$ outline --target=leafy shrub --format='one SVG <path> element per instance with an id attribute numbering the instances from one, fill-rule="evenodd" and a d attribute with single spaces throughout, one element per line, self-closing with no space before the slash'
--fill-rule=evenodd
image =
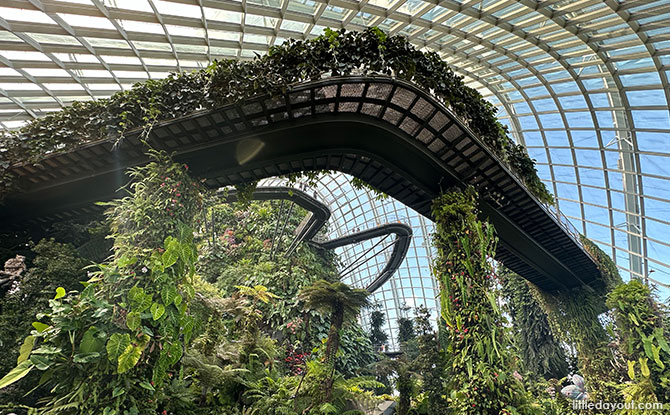
<path id="1" fill-rule="evenodd" d="M 130 174 L 137 180 L 131 185 L 132 195 L 110 204 L 109 216 L 114 240 L 114 257 L 107 263 L 98 266 L 85 283 L 82 292 L 68 292 L 61 286 L 55 290 L 56 295 L 49 302 L 50 312 L 38 315 L 32 332 L 24 341 L 18 361 L 19 365 L 0 381 L 1 386 L 14 382 L 33 370 L 43 371 L 39 384 L 49 389 L 49 394 L 41 408 L 42 413 L 128 415 L 170 410 L 170 400 L 165 398 L 163 387 L 166 379 L 179 375 L 180 362 L 186 345 L 190 342 L 194 321 L 188 313 L 188 305 L 195 295 L 192 283 L 197 255 L 191 232 L 187 224 L 200 200 L 197 184 L 188 178 L 184 166 L 172 164 L 166 156 L 156 153 L 157 161 L 133 170 Z"/>
<path id="2" fill-rule="evenodd" d="M 638 280 L 634 279 L 627 283 L 618 285 L 608 296 L 607 301 L 608 306 L 613 309 L 616 320 L 621 352 L 627 362 L 627 372 L 630 382 L 623 390 L 625 395 L 631 400 L 642 402 L 670 402 L 670 352 L 668 328 L 664 326 L 663 313 L 648 287 L 643 284 Z"/>
<path id="3" fill-rule="evenodd" d="M 32 248 L 32 252 L 36 255 L 29 269 L 22 277 L 17 286 L 5 295 L 0 304 L 0 346 L 4 352 L 3 357 L 0 361 L 0 374 L 5 375 L 16 365 L 16 361 L 19 356 L 19 349 L 25 339 L 33 328 L 31 324 L 39 313 L 44 312 L 58 287 L 62 287 L 68 291 L 77 290 L 84 287 L 78 281 L 85 281 L 87 277 L 84 268 L 89 263 L 81 258 L 71 245 L 56 242 L 52 239 L 44 239 Z M 36 392 L 33 396 L 23 397 L 38 382 L 34 375 L 10 388 L 0 390 L 0 400 L 31 405 L 41 396 L 41 392 Z"/>

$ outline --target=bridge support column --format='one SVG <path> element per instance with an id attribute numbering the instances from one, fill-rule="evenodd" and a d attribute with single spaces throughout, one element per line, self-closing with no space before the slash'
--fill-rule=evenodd
<path id="1" fill-rule="evenodd" d="M 472 187 L 462 191 L 454 191 L 444 194 L 433 201 L 432 215 L 436 223 L 435 245 L 438 253 L 433 272 L 440 285 L 441 311 L 441 323 L 446 326 L 445 335 L 447 342 L 447 396 L 457 397 L 451 407 L 461 414 L 502 413 L 508 405 L 518 407 L 529 403 L 516 367 L 519 359 L 511 346 L 511 334 L 497 302 L 497 278 L 492 262 L 495 252 L 497 240 L 493 226 L 477 219 L 477 195 Z"/>

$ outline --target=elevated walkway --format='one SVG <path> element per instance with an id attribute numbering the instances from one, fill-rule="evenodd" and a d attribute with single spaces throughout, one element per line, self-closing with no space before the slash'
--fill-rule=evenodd
<path id="1" fill-rule="evenodd" d="M 500 240 L 496 258 L 509 268 L 546 290 L 602 284 L 596 263 L 566 226 L 529 192 L 519 178 L 437 99 L 410 83 L 386 76 L 348 77 L 331 78 L 296 85 L 278 97 L 261 96 L 212 110 L 206 110 L 155 125 L 149 138 L 152 146 L 175 154 L 176 159 L 189 165 L 193 174 L 202 178 L 208 187 L 215 188 L 306 170 L 337 170 L 358 177 L 429 218 L 432 200 L 443 191 L 455 186 L 474 185 L 482 196 L 481 215 L 496 226 Z M 128 180 L 123 171 L 128 167 L 146 163 L 145 148 L 138 138 L 139 131 L 128 136 L 115 148 L 111 139 L 90 143 L 69 152 L 50 155 L 37 167 L 25 165 L 14 166 L 11 171 L 20 177 L 21 191 L 8 195 L 0 212 L 0 222 L 4 228 L 28 226 L 30 219 L 39 227 L 41 222 L 73 217 L 94 209 L 92 202 L 120 196 L 116 190 Z"/>
<path id="2" fill-rule="evenodd" d="M 323 249 L 330 250 L 376 238 L 392 235 L 396 236 L 393 242 L 393 249 L 386 264 L 377 277 L 365 287 L 369 292 L 374 292 L 393 276 L 406 256 L 411 241 L 412 231 L 408 225 L 397 223 L 385 224 L 330 240 L 322 240 L 315 238 L 330 217 L 331 213 L 329 207 L 300 189 L 284 186 L 258 186 L 252 194 L 252 200 L 288 200 L 308 211 L 308 215 L 296 230 L 293 241 L 287 250 L 285 255 L 290 255 L 300 242 L 304 240 Z M 221 193 L 227 202 L 234 202 L 238 200 L 238 193 L 234 190 L 229 189 Z M 364 257 L 372 248 L 362 254 Z"/>

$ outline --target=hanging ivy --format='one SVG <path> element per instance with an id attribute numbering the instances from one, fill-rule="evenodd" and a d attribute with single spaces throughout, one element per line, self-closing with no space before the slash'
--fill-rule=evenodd
<path id="1" fill-rule="evenodd" d="M 534 374 L 548 379 L 552 378 L 559 379 L 567 375 L 569 371 L 567 358 L 564 350 L 552 333 L 546 314 L 531 292 L 531 288 L 526 280 L 510 270 L 504 268 L 499 272 L 503 296 L 506 300 L 507 308 L 513 324 L 516 340 L 522 355 L 525 368 Z"/>
<path id="2" fill-rule="evenodd" d="M 497 302 L 497 276 L 492 264 L 497 242 L 493 226 L 477 219 L 477 193 L 470 187 L 464 191 L 456 190 L 442 195 L 433 202 L 432 213 L 436 223 L 434 242 L 437 252 L 434 273 L 440 284 L 441 318 L 446 327 L 445 334 L 447 345 L 447 389 L 450 393 L 451 406 L 457 414 L 493 414 L 532 413 L 537 411 L 538 407 L 525 391 L 520 374 L 515 370 L 518 366 L 519 358 L 513 347 L 509 328 Z"/>
<path id="3" fill-rule="evenodd" d="M 463 82 L 435 52 L 422 52 L 409 43 L 407 38 L 399 36 L 388 36 L 376 27 L 359 32 L 325 30 L 325 34 L 312 40 L 289 40 L 279 46 L 272 46 L 266 56 L 258 56 L 251 61 L 226 60 L 216 61 L 203 70 L 180 74 L 171 74 L 163 80 L 151 80 L 137 84 L 131 89 L 94 102 L 78 102 L 60 111 L 36 120 L 16 131 L 0 133 L 0 186 L 7 188 L 13 179 L 6 169 L 16 163 L 35 163 L 49 153 L 68 150 L 92 141 L 111 138 L 121 140 L 126 132 L 141 127 L 145 138 L 156 121 L 175 119 L 203 108 L 207 109 L 244 100 L 259 94 L 282 94 L 293 84 L 329 76 L 360 74 L 375 74 L 392 75 L 411 82 L 430 92 L 454 112 L 486 145 L 515 171 L 537 198 L 547 203 L 553 202 L 553 198 L 537 175 L 534 161 L 530 159 L 522 146 L 513 143 L 506 129 L 495 117 L 496 109 L 475 90 L 466 86 Z"/>

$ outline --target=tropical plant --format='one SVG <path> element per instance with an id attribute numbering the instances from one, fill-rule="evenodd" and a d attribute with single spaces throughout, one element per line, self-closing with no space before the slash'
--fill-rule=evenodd
<path id="1" fill-rule="evenodd" d="M 418 414 L 437 415 L 449 413 L 449 404 L 447 400 L 446 375 L 447 357 L 439 339 L 439 333 L 434 329 L 430 311 L 423 305 L 416 308 L 416 316 L 414 320 L 414 325 L 416 332 L 416 342 L 417 354 L 413 362 L 413 368 L 420 380 L 419 391 L 421 395 L 416 406 Z"/>
<path id="2" fill-rule="evenodd" d="M 245 398 L 250 404 L 250 408 L 261 414 L 282 415 L 363 415 L 368 410 L 372 409 L 378 400 L 371 391 L 380 386 L 378 382 L 366 377 L 345 378 L 337 372 L 332 381 L 332 395 L 328 402 L 323 402 L 323 384 L 326 379 L 331 376 L 329 368 L 322 362 L 312 360 L 307 363 L 305 374 L 300 376 L 277 378 L 269 374 L 265 377 L 250 385 L 249 389 L 245 394 Z"/>
<path id="3" fill-rule="evenodd" d="M 68 291 L 61 287 L 56 288 L 54 297 L 49 302 L 50 312 L 39 314 L 31 332 L 21 348 L 17 366 L 0 381 L 0 387 L 13 383 L 34 369 L 43 372 L 38 385 L 48 387 L 49 395 L 41 409 L 43 414 L 62 413 L 82 414 L 101 413 L 107 415 L 157 412 L 166 407 L 162 398 L 165 380 L 179 374 L 181 357 L 192 336 L 194 321 L 188 312 L 188 305 L 195 295 L 192 285 L 197 254 L 191 231 L 187 224 L 199 200 L 198 186 L 184 172 L 184 166 L 172 164 L 166 156 L 155 152 L 156 161 L 131 172 L 135 179 L 128 197 L 111 203 L 108 213 L 114 240 L 114 257 L 107 263 L 98 265 L 90 274 L 81 292 Z M 183 197 L 167 207 L 156 198 L 183 191 Z"/>
<path id="4" fill-rule="evenodd" d="M 323 403 L 330 402 L 332 398 L 333 378 L 336 368 L 336 357 L 340 344 L 340 331 L 345 323 L 354 319 L 359 313 L 361 308 L 369 305 L 368 294 L 367 290 L 353 288 L 341 282 L 329 282 L 325 280 L 320 280 L 301 290 L 299 297 L 304 303 L 306 308 L 330 314 L 330 327 L 325 353 L 325 367 L 327 372 L 323 386 Z"/>
<path id="5" fill-rule="evenodd" d="M 433 202 L 432 213 L 436 223 L 434 242 L 437 252 L 433 271 L 440 284 L 441 321 L 445 326 L 444 336 L 446 343 L 446 374 L 451 410 L 459 414 L 503 413 L 538 413 L 539 407 L 528 395 L 521 380 L 515 374 L 520 360 L 513 346 L 508 326 L 497 302 L 497 276 L 492 264 L 497 242 L 494 227 L 478 219 L 477 194 L 471 186 L 463 191 L 456 189 L 440 196 Z"/>
<path id="6" fill-rule="evenodd" d="M 670 352 L 668 328 L 664 326 L 664 318 L 662 310 L 654 298 L 650 289 L 636 278 L 626 283 L 621 284 L 608 294 L 607 305 L 614 311 L 620 351 L 627 363 L 627 373 L 629 381 L 622 391 L 629 400 L 635 400 L 639 402 L 670 402 Z"/>
<path id="7" fill-rule="evenodd" d="M 84 281 L 88 278 L 84 269 L 89 263 L 80 257 L 71 245 L 59 243 L 51 239 L 44 239 L 30 249 L 35 256 L 28 270 L 0 302 L 0 346 L 4 352 L 0 364 L 0 374 L 7 374 L 16 364 L 20 348 L 26 338 L 34 328 L 31 324 L 35 317 L 46 310 L 58 287 L 63 287 L 67 292 L 83 288 L 79 281 Z M 36 391 L 32 394 L 24 397 L 38 381 L 36 373 L 9 388 L 0 389 L 0 401 L 19 403 L 33 405 L 43 395 L 43 390 Z"/>
<path id="8" fill-rule="evenodd" d="M 397 415 L 407 415 L 411 408 L 411 402 L 416 393 L 416 374 L 414 371 L 414 361 L 418 356 L 418 352 L 416 348 L 416 335 L 413 320 L 405 315 L 401 315 L 398 319 L 398 338 L 400 354 L 395 360 L 393 365 L 396 373 L 396 388 L 398 392 L 398 398 Z M 403 313 L 408 312 L 408 307 L 403 307 Z"/>
<path id="9" fill-rule="evenodd" d="M 385 313 L 379 310 L 379 305 L 375 305 L 375 309 L 370 313 L 370 340 L 372 344 L 376 351 L 380 351 L 384 349 L 386 345 L 388 339 L 388 335 L 382 328 L 385 323 L 386 317 Z"/>

